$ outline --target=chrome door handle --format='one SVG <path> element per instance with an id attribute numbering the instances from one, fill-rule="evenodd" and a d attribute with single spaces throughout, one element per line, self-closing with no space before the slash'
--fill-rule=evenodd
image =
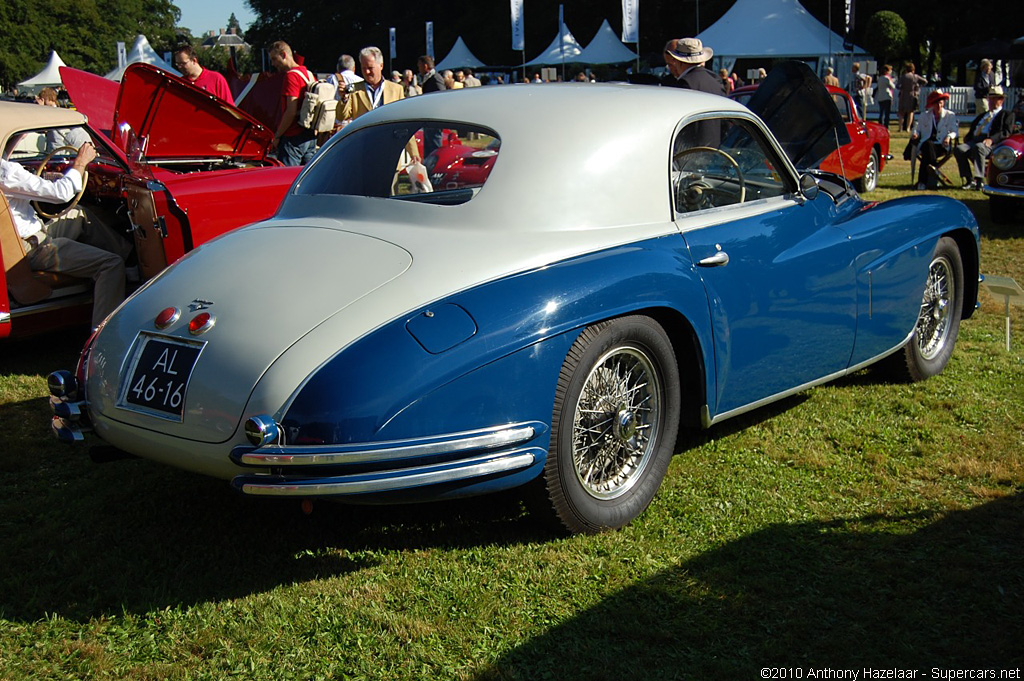
<path id="1" fill-rule="evenodd" d="M 698 262 L 698 265 L 702 267 L 715 267 L 727 265 L 730 259 L 726 251 L 719 251 L 713 255 L 703 259 Z"/>

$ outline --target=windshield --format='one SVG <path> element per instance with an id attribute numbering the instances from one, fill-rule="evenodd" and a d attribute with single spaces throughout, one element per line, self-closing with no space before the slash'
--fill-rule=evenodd
<path id="1" fill-rule="evenodd" d="M 479 126 L 445 122 L 405 121 L 363 128 L 343 137 L 315 160 L 299 180 L 295 193 L 302 195 L 328 194 L 382 198 L 446 205 L 455 205 L 471 200 L 485 184 L 500 152 L 500 140 L 495 132 Z"/>

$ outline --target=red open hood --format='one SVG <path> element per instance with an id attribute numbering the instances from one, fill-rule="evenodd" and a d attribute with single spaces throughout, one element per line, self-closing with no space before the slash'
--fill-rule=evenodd
<path id="1" fill-rule="evenodd" d="M 108 136 L 130 156 L 134 156 L 127 147 L 133 138 L 138 141 L 144 161 L 186 158 L 230 158 L 240 160 L 263 160 L 274 133 L 254 118 L 239 109 L 180 78 L 146 63 L 136 63 L 128 66 L 124 73 L 111 116 L 109 105 L 109 88 L 98 88 L 94 80 L 100 77 L 69 69 L 69 73 L 62 73 L 65 84 L 76 106 L 101 128 L 114 131 Z"/>

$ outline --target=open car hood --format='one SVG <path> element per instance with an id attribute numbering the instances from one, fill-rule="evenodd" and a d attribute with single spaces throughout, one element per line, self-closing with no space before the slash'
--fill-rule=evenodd
<path id="1" fill-rule="evenodd" d="M 796 168 L 805 169 L 816 167 L 830 154 L 841 146 L 850 143 L 850 137 L 839 111 L 823 83 L 805 63 L 785 60 L 774 67 L 747 103 L 747 107 L 764 120 L 782 146 Z"/>
<path id="2" fill-rule="evenodd" d="M 109 106 L 109 88 L 103 88 L 76 73 L 71 79 L 78 87 L 65 83 L 77 108 L 85 113 L 97 128 L 114 131 L 107 136 L 135 161 L 188 158 L 229 158 L 239 160 L 263 160 L 273 137 L 273 132 L 257 120 L 228 103 L 180 78 L 149 64 L 135 62 L 125 70 L 112 110 Z"/>

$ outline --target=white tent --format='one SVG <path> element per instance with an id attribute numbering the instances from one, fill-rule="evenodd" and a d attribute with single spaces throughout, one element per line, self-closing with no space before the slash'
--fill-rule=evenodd
<path id="1" fill-rule="evenodd" d="M 823 69 L 830 57 L 838 67 L 837 60 L 848 64 L 855 55 L 867 56 L 867 51 L 854 45 L 852 51 L 844 48 L 842 37 L 817 20 L 796 0 L 739 0 L 715 23 L 697 36 L 706 46 L 713 48 L 716 68 L 723 67 L 731 71 L 737 58 L 798 58 L 819 60 Z M 844 71 L 837 68 L 837 73 L 842 79 Z"/>
<path id="2" fill-rule="evenodd" d="M 555 37 L 551 44 L 539 55 L 525 64 L 525 66 L 532 66 L 555 65 L 565 62 L 572 62 L 582 51 L 581 47 L 565 24 L 563 22 L 559 35 Z"/>
<path id="3" fill-rule="evenodd" d="M 127 57 L 125 67 L 118 67 L 105 75 L 108 79 L 120 81 L 124 72 L 124 68 L 129 64 L 140 62 L 151 64 L 178 76 L 182 75 L 163 59 L 158 54 L 151 46 L 145 36 L 140 34 L 137 37 L 132 47 L 127 52 Z"/>
<path id="4" fill-rule="evenodd" d="M 623 44 L 611 27 L 606 18 L 594 37 L 582 52 L 568 61 L 589 64 L 613 64 L 631 61 L 636 59 L 637 55 Z"/>
<path id="5" fill-rule="evenodd" d="M 474 56 L 460 35 L 457 39 L 454 45 L 445 58 L 435 64 L 435 70 L 440 72 L 446 69 L 471 68 L 479 68 L 486 65 Z"/>
<path id="6" fill-rule="evenodd" d="M 57 87 L 62 85 L 62 81 L 59 73 L 59 67 L 66 65 L 55 51 L 51 51 L 48 63 L 42 70 L 34 76 L 19 83 L 17 87 L 33 90 L 41 89 L 44 87 Z"/>

